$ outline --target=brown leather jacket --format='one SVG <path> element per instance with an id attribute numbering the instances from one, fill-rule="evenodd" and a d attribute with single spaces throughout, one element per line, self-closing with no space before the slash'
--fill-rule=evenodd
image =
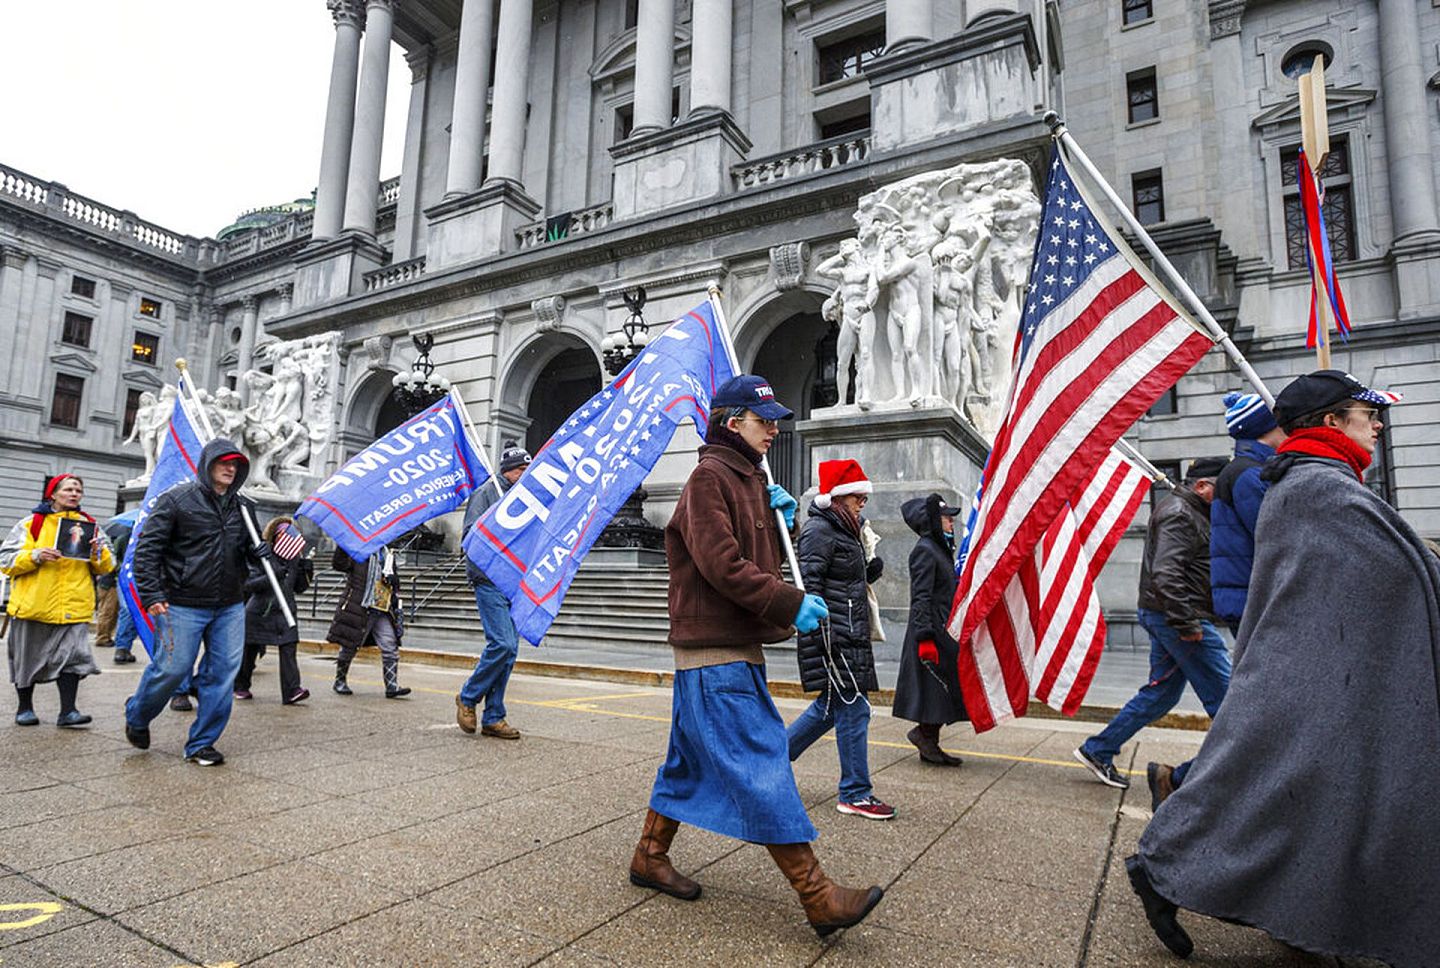
<path id="1" fill-rule="evenodd" d="M 794 633 L 791 624 L 803 601 L 803 592 L 782 580 L 780 568 L 782 554 L 776 516 L 769 506 L 763 472 L 738 451 L 724 445 L 702 445 L 699 461 L 684 487 L 664 536 L 670 574 L 668 596 L 670 623 L 669 641 L 677 651 L 677 664 L 688 665 L 681 654 L 684 650 L 750 646 L 758 657 L 758 644 L 782 641 Z"/>

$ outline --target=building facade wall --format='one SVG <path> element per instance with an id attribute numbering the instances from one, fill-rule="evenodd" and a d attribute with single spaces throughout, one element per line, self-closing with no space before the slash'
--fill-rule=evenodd
<path id="1" fill-rule="evenodd" d="M 777 358 L 787 320 L 817 310 L 830 284 L 812 271 L 853 229 L 858 196 L 892 180 L 964 160 L 1019 156 L 1038 166 L 1049 146 L 1038 114 L 1052 106 L 1124 199 L 1135 173 L 1158 168 L 1163 176 L 1165 215 L 1153 234 L 1275 390 L 1314 364 L 1302 338 L 1309 293 L 1306 273 L 1288 267 L 1279 153 L 1299 139 L 1293 82 L 1281 69 L 1287 54 L 1303 43 L 1323 43 L 1332 52 L 1330 130 L 1349 147 L 1356 248 L 1339 272 L 1356 330 L 1334 359 L 1361 379 L 1406 392 L 1387 439 L 1385 491 L 1425 535 L 1440 535 L 1440 400 L 1440 250 L 1427 237 L 1396 243 L 1393 162 L 1387 150 L 1385 54 L 1397 40 L 1385 34 L 1377 3 L 1154 0 L 1149 20 L 1123 25 L 1121 0 L 1023 0 L 934 4 L 928 58 L 903 76 L 911 97 L 923 100 L 955 65 L 986 64 L 1015 87 L 1002 97 L 948 88 L 950 128 L 919 135 L 873 130 L 892 121 L 874 113 L 871 130 L 824 140 L 821 126 L 880 105 L 895 50 L 851 77 L 821 81 L 819 49 L 881 27 L 912 0 L 740 0 L 733 4 L 730 136 L 691 116 L 696 0 L 677 0 L 671 68 L 681 122 L 647 146 L 620 138 L 616 126 L 635 95 L 636 37 L 620 0 L 564 0 L 534 4 L 526 94 L 527 116 L 518 191 L 535 205 L 460 260 L 431 248 L 450 210 L 480 219 L 496 197 L 489 184 L 471 196 L 446 195 L 460 46 L 457 23 L 423 35 L 398 7 L 397 33 L 413 72 L 408 114 L 404 171 L 380 186 L 376 224 L 360 234 L 379 262 L 358 264 L 347 291 L 314 302 L 297 299 L 316 257 L 307 216 L 220 242 L 189 240 L 160 268 L 101 237 L 112 253 L 97 263 L 83 241 L 62 242 L 32 210 L 23 224 L 0 221 L 0 315 L 27 325 L 0 328 L 16 379 L 0 399 L 8 454 L 97 452 L 120 467 L 135 468 L 137 458 L 118 443 L 116 408 L 133 367 L 112 373 L 140 291 L 156 292 L 171 311 L 161 343 L 167 365 L 184 347 L 204 383 L 217 386 L 235 375 L 247 299 L 255 301 L 259 343 L 334 329 L 343 333 L 342 388 L 331 466 L 369 442 L 392 376 L 412 362 L 411 334 L 434 335 L 433 360 L 460 389 L 491 448 L 530 429 L 529 401 L 559 354 L 581 348 L 601 362 L 600 344 L 628 315 L 620 295 L 637 284 L 650 291 L 646 318 L 656 324 L 693 308 L 711 282 L 721 285 L 742 365 Z M 1244 385 L 1217 349 L 1177 385 L 1174 412 L 1142 418 L 1131 435 L 1150 459 L 1170 465 L 1228 450 L 1220 397 Z M 695 170 L 685 170 L 665 203 L 621 213 L 616 174 L 645 152 L 655 159 L 689 131 L 734 161 L 711 192 Z M 92 266 L 101 283 L 106 350 L 49 363 L 70 265 Z M 94 356 L 99 397 L 81 432 L 46 429 L 37 408 L 48 374 Z M 1102 579 L 1102 600 L 1125 637 L 1147 512 L 1143 511 Z M 651 520 L 663 524 L 692 463 L 696 436 L 683 429 L 647 483 Z M 1435 51 L 1440 42 L 1440 8 L 1415 0 L 1428 144 L 1440 153 Z M 1127 118 L 1127 74 L 1155 71 L 1159 118 L 1132 124 Z M 576 212 L 567 237 L 546 241 L 544 219 Z M 903 568 L 892 568 L 884 596 L 903 602 Z M 497 106 L 491 89 L 482 152 L 490 151 Z M 803 394 L 808 376 L 797 372 L 770 375 Z M 887 555 L 900 563 L 909 538 L 896 534 Z M 985 37 L 984 50 L 961 50 L 969 37 Z M 21 503 L 18 491 L 0 503 L 6 514 Z M 782 267 L 771 251 L 788 246 L 791 261 Z M 19 202 L 0 191 L 0 213 Z M 810 335 L 793 356 L 808 360 Z"/>

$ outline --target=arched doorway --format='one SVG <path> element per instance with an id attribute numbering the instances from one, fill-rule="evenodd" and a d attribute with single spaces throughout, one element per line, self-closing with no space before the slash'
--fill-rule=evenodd
<path id="1" fill-rule="evenodd" d="M 378 437 L 392 430 L 406 419 L 405 411 L 398 401 L 393 385 L 394 372 L 388 369 L 376 369 L 365 374 L 350 397 L 341 434 L 342 453 L 340 457 L 342 462 L 367 447 Z"/>
<path id="2" fill-rule="evenodd" d="M 556 429 L 601 388 L 600 368 L 592 351 L 587 347 L 576 347 L 560 351 L 540 371 L 529 394 L 526 411 L 531 421 L 526 432 L 525 447 L 533 454 L 549 439 Z"/>
<path id="3" fill-rule="evenodd" d="M 598 357 L 593 348 L 572 333 L 552 332 L 539 335 L 517 351 L 501 383 L 500 404 L 495 415 L 497 429 L 494 443 L 498 448 L 507 438 L 521 441 L 532 454 L 547 441 L 560 424 L 601 388 L 602 380 Z"/>
<path id="4" fill-rule="evenodd" d="M 836 359 L 832 325 L 821 317 L 817 307 L 814 311 L 797 312 L 782 320 L 762 342 L 755 356 L 751 371 L 767 378 L 780 401 L 795 412 L 797 421 L 807 419 L 812 410 L 835 404 L 834 372 Z M 797 497 L 812 484 L 809 448 L 791 423 L 785 423 L 771 449 L 768 460 L 776 481 Z"/>
<path id="5" fill-rule="evenodd" d="M 382 402 L 375 418 L 374 435 L 377 438 L 396 428 L 407 419 L 410 415 L 406 405 L 401 399 L 399 391 L 392 388 L 391 392 Z"/>

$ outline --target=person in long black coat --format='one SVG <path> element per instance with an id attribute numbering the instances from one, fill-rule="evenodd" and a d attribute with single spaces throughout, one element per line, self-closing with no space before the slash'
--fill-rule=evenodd
<path id="1" fill-rule="evenodd" d="M 357 562 L 338 546 L 332 559 L 332 568 L 348 576 L 326 638 L 339 646 L 333 692 L 346 696 L 354 694 L 348 683 L 348 670 L 358 650 L 368 644 L 379 647 L 386 698 L 394 699 L 410 695 L 411 689 L 398 685 L 398 663 L 403 624 L 400 595 L 401 580 L 395 563 L 395 554 L 384 546 L 363 562 Z"/>
<path id="2" fill-rule="evenodd" d="M 820 491 L 799 534 L 797 553 L 805 591 L 822 596 L 828 608 L 828 620 L 815 631 L 798 636 L 797 656 L 803 688 L 820 695 L 787 729 L 791 762 L 834 727 L 841 769 L 837 810 L 873 819 L 892 819 L 895 810 L 874 796 L 868 765 L 868 728 L 871 708 L 865 693 L 878 689 L 871 638 L 867 585 L 880 577 L 884 563 L 878 557 L 867 564 L 861 533 L 861 513 L 872 487 L 855 460 L 823 461 L 820 466 Z"/>
<path id="3" fill-rule="evenodd" d="M 299 631 L 297 626 L 288 625 L 264 569 L 252 564 L 246 586 L 245 647 L 240 669 L 235 679 L 234 698 L 241 700 L 252 699 L 250 688 L 256 663 L 269 646 L 275 646 L 279 656 L 281 703 L 294 704 L 309 698 L 310 692 L 302 686 L 296 653 Z M 292 615 L 297 614 L 297 597 L 311 586 L 313 579 L 313 561 L 304 554 L 286 559 L 276 555 L 272 560 L 274 571 Z M 261 538 L 273 548 L 282 527 L 295 525 L 292 517 L 278 516 L 266 523 Z"/>
<path id="4" fill-rule="evenodd" d="M 959 509 L 947 505 L 939 494 L 932 493 L 928 497 L 909 500 L 900 507 L 903 520 L 919 537 L 909 559 L 911 601 L 892 711 L 893 716 L 917 723 L 907 734 L 907 739 L 916 746 L 923 761 L 944 766 L 960 766 L 961 760 L 941 750 L 939 736 L 942 725 L 968 720 L 958 680 L 958 645 L 946 628 L 956 589 L 954 557 L 954 521 Z"/>

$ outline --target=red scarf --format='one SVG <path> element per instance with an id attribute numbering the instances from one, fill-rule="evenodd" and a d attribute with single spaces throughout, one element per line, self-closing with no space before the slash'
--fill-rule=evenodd
<path id="1" fill-rule="evenodd" d="M 1286 438 L 1277 448 L 1277 454 L 1295 453 L 1343 461 L 1350 466 L 1359 480 L 1363 480 L 1363 473 L 1373 460 L 1371 454 L 1347 435 L 1336 428 L 1322 426 L 1297 430 Z"/>

